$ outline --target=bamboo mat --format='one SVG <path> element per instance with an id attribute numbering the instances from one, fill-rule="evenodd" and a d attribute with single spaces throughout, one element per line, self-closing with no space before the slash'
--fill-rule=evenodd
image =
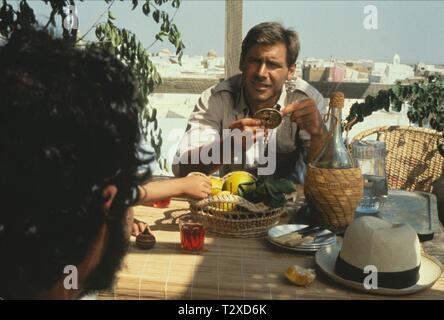
<path id="1" fill-rule="evenodd" d="M 192 254 L 184 252 L 180 247 L 179 229 L 175 218 L 187 212 L 188 203 L 184 201 L 172 201 L 168 209 L 158 209 L 150 207 L 135 207 L 135 217 L 148 223 L 157 240 L 155 247 L 147 251 L 136 248 L 133 237 L 129 252 L 126 258 L 124 268 L 119 272 L 117 281 L 112 291 L 100 293 L 99 299 L 260 299 L 268 300 L 275 299 L 434 299 L 444 299 L 444 275 L 439 279 L 432 288 L 423 292 L 408 296 L 392 297 L 371 295 L 351 290 L 332 281 L 320 271 L 316 270 L 317 276 L 316 281 L 306 288 L 293 285 L 285 278 L 284 273 L 289 266 L 295 264 L 305 267 L 315 268 L 314 255 L 297 253 L 272 246 L 265 238 L 243 239 L 225 238 L 206 235 L 204 250 L 201 254 Z M 440 255 L 444 256 L 444 250 L 438 250 Z"/>

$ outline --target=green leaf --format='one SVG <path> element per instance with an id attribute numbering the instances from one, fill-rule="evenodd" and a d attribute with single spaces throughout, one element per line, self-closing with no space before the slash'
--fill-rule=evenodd
<path id="1" fill-rule="evenodd" d="M 116 18 L 111 11 L 108 11 L 108 18 L 111 20 L 116 20 Z"/>
<path id="2" fill-rule="evenodd" d="M 281 179 L 274 182 L 274 186 L 279 192 L 284 193 L 291 193 L 295 191 L 294 185 L 289 180 L 283 179 Z"/>
<path id="3" fill-rule="evenodd" d="M 269 195 L 273 195 L 274 193 L 278 193 L 279 191 L 273 184 L 273 182 L 269 181 L 265 181 L 264 184 L 267 191 Z"/>
<path id="4" fill-rule="evenodd" d="M 163 42 L 163 39 L 160 33 L 158 33 L 157 35 L 156 33 L 155 39 L 159 41 Z"/>
<path id="5" fill-rule="evenodd" d="M 263 202 L 270 207 L 275 208 L 283 207 L 285 204 L 286 200 L 284 194 L 278 194 L 273 197 L 269 198 L 268 198 Z"/>
<path id="6" fill-rule="evenodd" d="M 238 191 L 240 196 L 243 197 L 244 197 L 244 193 L 245 195 L 247 191 L 248 192 L 249 188 L 250 190 L 252 186 L 255 185 L 255 181 L 251 181 L 253 182 L 248 182 L 242 183 L 238 185 Z"/>
<path id="7" fill-rule="evenodd" d="M 98 40 L 101 41 L 103 40 L 103 35 L 102 26 L 100 25 L 98 25 L 95 30 L 95 33 Z"/>
<path id="8" fill-rule="evenodd" d="M 153 123 L 154 121 L 154 130 L 157 131 L 158 127 L 158 123 L 157 119 L 154 119 Z"/>
<path id="9" fill-rule="evenodd" d="M 160 12 L 157 8 L 153 13 L 153 18 L 156 23 L 159 23 L 160 13 Z"/>
<path id="10" fill-rule="evenodd" d="M 400 112 L 402 108 L 403 102 L 401 101 L 396 101 L 394 105 L 394 110 Z"/>
<path id="11" fill-rule="evenodd" d="M 138 5 L 138 0 L 132 0 L 132 4 L 133 4 L 132 10 L 134 10 Z"/>
<path id="12" fill-rule="evenodd" d="M 154 108 L 152 109 L 152 113 L 150 117 L 150 121 L 154 121 L 156 119 L 157 115 L 157 110 L 158 109 Z"/>
<path id="13" fill-rule="evenodd" d="M 148 0 L 143 6 L 142 9 L 143 13 L 147 16 L 149 16 L 149 15 L 151 11 L 150 5 Z"/>

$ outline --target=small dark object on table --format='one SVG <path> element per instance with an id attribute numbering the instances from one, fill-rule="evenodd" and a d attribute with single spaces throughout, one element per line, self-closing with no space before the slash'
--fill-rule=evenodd
<path id="1" fill-rule="evenodd" d="M 309 204 L 310 203 L 306 203 L 301 206 L 301 208 L 290 218 L 289 223 L 292 224 L 306 224 L 310 226 L 318 226 L 325 229 L 329 230 L 333 232 L 337 235 L 342 236 L 346 230 L 344 228 L 338 229 L 326 225 L 322 222 L 320 214 L 313 205 Z"/>
<path id="2" fill-rule="evenodd" d="M 155 245 L 156 241 L 155 237 L 154 236 L 150 231 L 148 227 L 146 227 L 145 230 L 136 237 L 136 243 L 137 247 L 141 249 L 148 250 L 152 248 Z"/>

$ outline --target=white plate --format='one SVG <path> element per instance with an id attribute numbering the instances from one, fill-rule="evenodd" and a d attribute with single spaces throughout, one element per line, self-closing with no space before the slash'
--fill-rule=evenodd
<path id="1" fill-rule="evenodd" d="M 323 247 L 336 243 L 336 236 L 333 236 L 326 239 L 321 238 L 311 242 L 307 242 L 297 246 L 286 246 L 282 244 L 275 242 L 274 239 L 285 234 L 299 230 L 307 227 L 307 225 L 295 224 L 287 224 L 285 225 L 280 225 L 273 227 L 268 230 L 268 239 L 272 244 L 282 248 L 300 252 L 314 252 Z M 332 232 L 328 230 L 324 230 L 317 233 L 316 236 L 325 235 Z"/>

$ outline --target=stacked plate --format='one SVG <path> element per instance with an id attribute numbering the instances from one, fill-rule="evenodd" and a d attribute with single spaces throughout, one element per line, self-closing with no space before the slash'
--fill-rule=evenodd
<path id="1" fill-rule="evenodd" d="M 268 230 L 268 239 L 272 244 L 277 246 L 283 248 L 299 252 L 315 252 L 321 248 L 326 246 L 331 245 L 336 243 L 336 238 L 335 234 L 328 230 L 324 229 L 320 229 L 313 233 L 310 233 L 309 237 L 309 241 L 303 241 L 302 243 L 293 246 L 287 245 L 281 242 L 277 242 L 276 238 L 292 233 L 297 234 L 297 231 L 304 229 L 308 227 L 308 225 L 298 224 L 286 224 L 284 225 L 280 225 L 273 227 Z M 308 236 L 305 233 L 304 236 Z"/>

